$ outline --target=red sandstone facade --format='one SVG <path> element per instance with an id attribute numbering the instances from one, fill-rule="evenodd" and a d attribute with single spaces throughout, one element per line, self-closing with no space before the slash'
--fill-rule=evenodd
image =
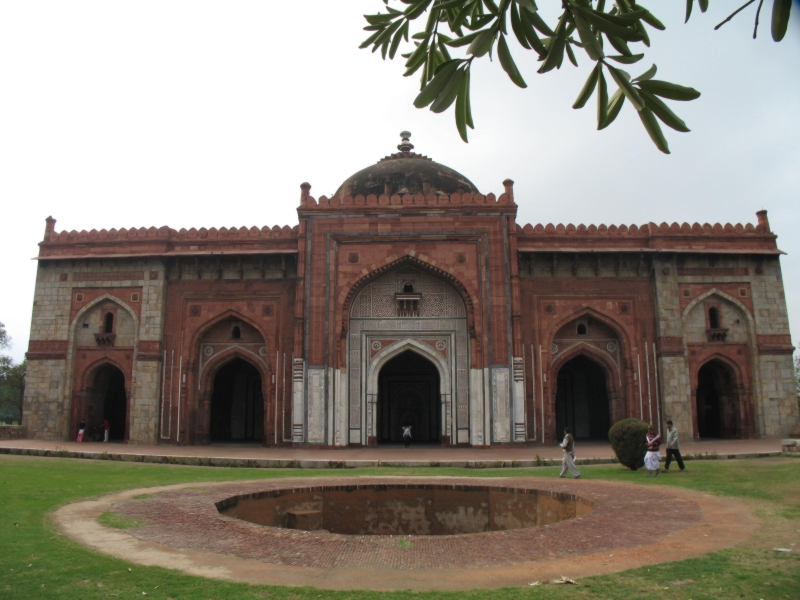
<path id="1" fill-rule="evenodd" d="M 333 198 L 312 198 L 309 184 L 302 184 L 297 227 L 161 229 L 59 232 L 49 218 L 40 251 L 24 421 L 33 436 L 54 439 L 70 438 L 81 419 L 91 427 L 111 417 L 113 437 L 135 443 L 200 444 L 250 440 L 266 445 L 311 445 L 339 447 L 397 442 L 401 425 L 412 425 L 420 440 L 451 446 L 554 442 L 567 425 L 581 438 L 604 438 L 610 424 L 628 416 L 659 423 L 672 418 L 684 437 L 755 437 L 784 435 L 798 424 L 790 340 L 776 239 L 762 210 L 755 225 L 519 226 L 512 180 L 505 180 L 501 195 L 482 194 L 463 176 L 414 152 L 406 137 L 398 152 L 349 178 Z"/>

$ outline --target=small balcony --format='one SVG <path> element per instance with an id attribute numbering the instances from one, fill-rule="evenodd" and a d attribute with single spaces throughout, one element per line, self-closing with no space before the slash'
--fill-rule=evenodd
<path id="1" fill-rule="evenodd" d="M 419 305 L 421 294 L 417 293 L 396 293 L 397 315 L 399 317 L 419 317 Z"/>
<path id="2" fill-rule="evenodd" d="M 95 333 L 94 335 L 96 342 L 99 347 L 113 347 L 115 341 L 116 335 L 112 333 Z"/>
<path id="3" fill-rule="evenodd" d="M 727 334 L 729 329 L 718 328 L 706 329 L 708 343 L 709 342 L 725 342 Z"/>

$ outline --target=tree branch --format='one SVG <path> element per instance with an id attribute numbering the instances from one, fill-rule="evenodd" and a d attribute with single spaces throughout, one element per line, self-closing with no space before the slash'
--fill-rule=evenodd
<path id="1" fill-rule="evenodd" d="M 756 0 L 750 0 L 745 4 L 743 5 L 731 14 L 724 20 L 715 27 L 714 30 L 717 30 L 726 23 L 730 21 L 736 15 L 743 10 L 748 6 Z M 763 0 L 760 1 L 763 3 Z M 760 11 L 760 5 L 759 8 Z"/>
<path id="2" fill-rule="evenodd" d="M 757 10 L 755 18 L 755 24 L 753 34 L 753 39 L 756 39 L 758 26 L 759 26 L 759 18 L 761 9 L 763 5 L 764 0 L 760 0 Z"/>

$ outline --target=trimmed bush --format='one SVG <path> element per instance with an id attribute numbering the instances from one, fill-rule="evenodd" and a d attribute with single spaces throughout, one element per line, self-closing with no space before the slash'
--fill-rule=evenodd
<path id="1" fill-rule="evenodd" d="M 608 435 L 613 449 L 620 463 L 634 471 L 644 466 L 644 456 L 647 450 L 646 436 L 649 425 L 640 419 L 627 418 L 619 421 L 612 426 Z"/>

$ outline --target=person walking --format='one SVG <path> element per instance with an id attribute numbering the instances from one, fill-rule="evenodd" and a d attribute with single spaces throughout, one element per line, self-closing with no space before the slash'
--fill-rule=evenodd
<path id="1" fill-rule="evenodd" d="M 77 441 L 79 443 L 83 441 L 83 439 L 86 427 L 86 424 L 84 420 L 81 420 L 78 426 Z"/>
<path id="2" fill-rule="evenodd" d="M 564 478 L 568 469 L 575 479 L 582 477 L 580 473 L 577 469 L 574 463 L 575 458 L 574 447 L 574 438 L 570 432 L 569 428 L 564 428 L 564 438 L 560 446 L 563 450 L 562 465 L 562 469 L 559 477 Z"/>
<path id="3" fill-rule="evenodd" d="M 671 420 L 667 421 L 666 457 L 665 472 L 669 470 L 670 465 L 673 458 L 674 457 L 679 467 L 680 472 L 685 470 L 684 463 L 680 452 L 678 431 Z"/>
<path id="4" fill-rule="evenodd" d="M 104 422 L 103 420 L 102 428 L 104 431 L 104 442 L 108 442 L 109 438 L 110 424 L 106 418 L 104 416 Z"/>
<path id="5" fill-rule="evenodd" d="M 655 433 L 653 426 L 650 424 L 646 435 L 647 449 L 644 460 L 646 468 L 648 472 L 648 476 L 659 476 L 659 469 L 660 455 L 659 448 L 662 440 L 660 434 Z"/>
<path id="6" fill-rule="evenodd" d="M 408 448 L 412 440 L 411 430 L 412 428 L 409 424 L 402 427 L 403 432 L 402 437 L 406 448 Z"/>

